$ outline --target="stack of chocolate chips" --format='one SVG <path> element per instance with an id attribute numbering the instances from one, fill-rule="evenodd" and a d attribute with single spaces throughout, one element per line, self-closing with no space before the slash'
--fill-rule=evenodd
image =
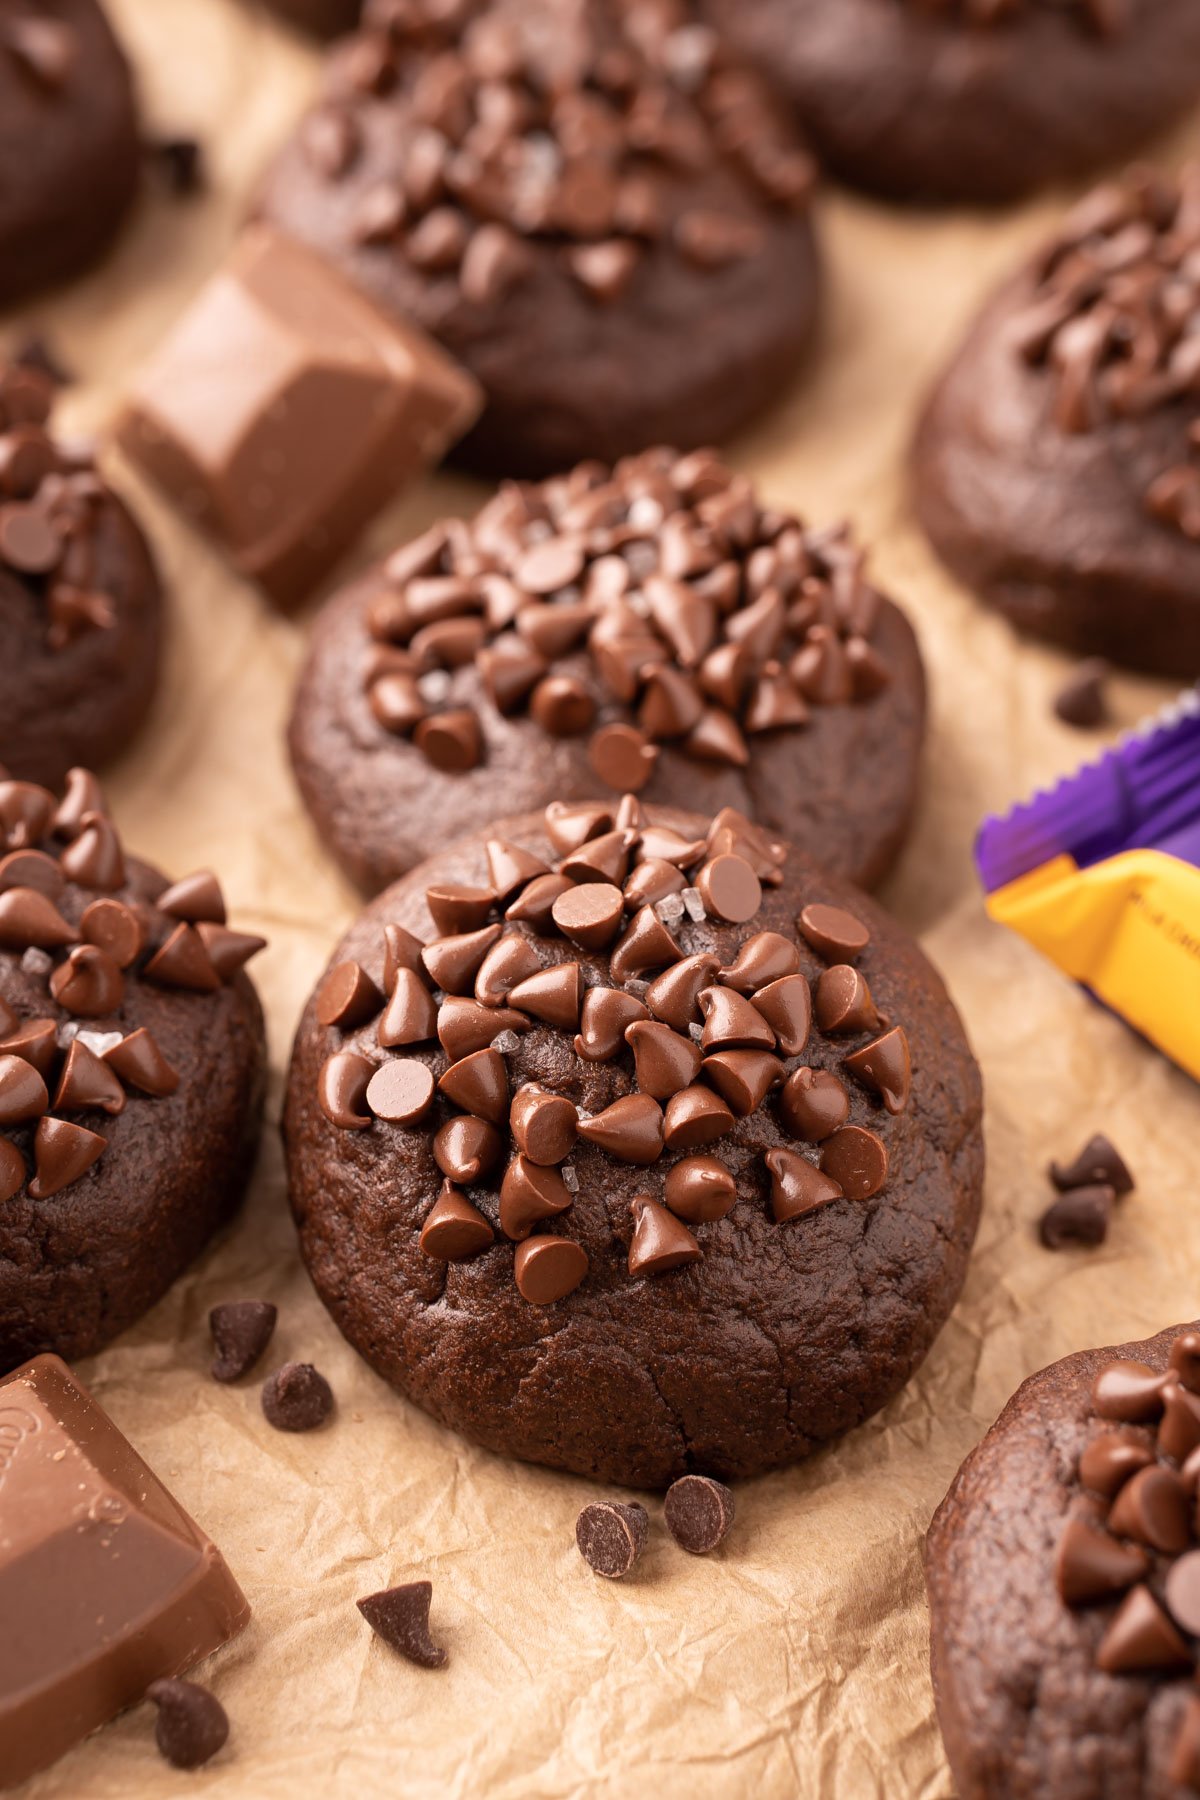
<path id="1" fill-rule="evenodd" d="M 682 456 L 657 448 L 608 468 L 591 463 L 539 485 L 506 484 L 470 524 L 455 520 L 436 526 L 390 558 L 366 616 L 376 646 L 363 671 L 371 708 L 381 727 L 412 740 L 439 769 L 470 770 L 484 755 L 478 708 L 484 701 L 505 716 L 525 711 L 551 736 L 590 736 L 589 758 L 596 775 L 615 791 L 639 791 L 651 778 L 661 745 L 669 743 L 700 761 L 745 767 L 754 735 L 804 728 L 813 708 L 870 700 L 889 684 L 889 670 L 871 643 L 881 599 L 864 578 L 863 557 L 844 531 L 810 532 L 795 517 L 760 506 L 748 479 L 735 475 L 709 450 Z"/>
<path id="2" fill-rule="evenodd" d="M 1084 433 L 1107 421 L 1170 411 L 1192 421 L 1179 432 L 1179 462 L 1156 475 L 1145 495 L 1149 512 L 1191 538 L 1200 539 L 1200 463 L 1188 454 L 1200 450 L 1200 421 L 1195 418 L 1195 397 L 1200 388 L 1200 186 L 1200 164 L 1192 164 L 1176 179 L 1141 170 L 1088 196 L 1067 219 L 1047 257 L 1039 289 L 1016 329 L 1016 340 L 1028 363 L 1049 369 L 1054 387 L 1054 417 L 1063 432 Z"/>
<path id="3" fill-rule="evenodd" d="M 22 977 L 20 1008 L 0 995 L 0 1201 L 7 1200 L 28 1181 L 31 1197 L 45 1200 L 75 1182 L 103 1155 L 107 1142 L 101 1131 L 79 1123 L 72 1115 L 114 1116 L 125 1110 L 129 1091 L 143 1099 L 174 1094 L 180 1079 L 149 1029 L 121 1030 L 120 1015 L 129 984 L 143 982 L 197 993 L 216 992 L 264 945 L 262 939 L 228 929 L 219 885 L 210 873 L 193 876 L 165 889 L 152 905 L 127 887 L 124 851 L 94 776 L 76 768 L 62 800 L 35 784 L 0 778 L 0 962 Z M 40 1010 L 28 1009 L 29 983 L 45 994 Z"/>
<path id="4" fill-rule="evenodd" d="M 730 61 L 717 34 L 660 0 L 535 8 L 512 0 L 451 7 L 373 0 L 364 29 L 335 65 L 335 91 L 306 122 L 302 145 L 316 174 L 335 185 L 365 156 L 380 125 L 401 137 L 401 178 L 380 180 L 361 195 L 353 233 L 364 246 L 399 245 L 415 269 L 457 285 L 468 303 L 494 303 L 527 277 L 540 244 L 558 247 L 572 280 L 601 305 L 620 298 L 649 247 L 660 242 L 697 270 L 717 269 L 756 254 L 764 233 L 738 190 L 748 183 L 759 208 L 806 209 L 814 180 L 811 159 L 774 114 L 762 82 Z M 725 202 L 677 208 L 672 191 L 682 180 L 693 194 L 714 190 Z"/>
<path id="5" fill-rule="evenodd" d="M 1100 1370 L 1092 1390 L 1092 1410 L 1102 1427 L 1089 1438 L 1080 1458 L 1077 1480 L 1087 1497 L 1071 1511 L 1057 1550 L 1056 1579 L 1062 1601 L 1075 1608 L 1117 1604 L 1096 1649 L 1096 1667 L 1116 1676 L 1196 1675 L 1200 1630 L 1200 1530 L 1197 1523 L 1197 1495 L 1200 1488 L 1200 1332 L 1192 1330 L 1175 1338 L 1164 1373 L 1140 1362 L 1117 1361 Z M 1200 1698 L 1193 1693 L 1184 1705 L 1168 1777 L 1170 1782 L 1200 1792 Z"/>
<path id="6" fill-rule="evenodd" d="M 4 590 L 6 573 L 37 593 L 46 611 L 48 647 L 59 651 L 84 632 L 113 627 L 114 615 L 112 597 L 96 588 L 94 503 L 106 493 L 84 454 L 68 453 L 47 431 L 55 391 L 49 377 L 30 366 L 0 363 L 0 595 Z"/>
<path id="7" fill-rule="evenodd" d="M 543 1305 L 572 1292 L 588 1273 L 588 1255 L 571 1237 L 536 1230 L 570 1211 L 580 1182 L 568 1160 L 578 1141 L 647 1174 L 633 1201 L 627 1265 L 632 1276 L 659 1275 L 701 1260 L 703 1226 L 724 1217 L 738 1200 L 737 1183 L 712 1148 L 769 1102 L 786 1139 L 761 1157 L 775 1221 L 795 1221 L 843 1197 L 863 1201 L 882 1190 L 889 1170 L 886 1143 L 876 1130 L 848 1122 L 850 1094 L 838 1076 L 803 1061 L 813 1024 L 829 1040 L 860 1040 L 842 1056 L 845 1069 L 891 1115 L 907 1107 L 911 1078 L 906 1033 L 881 1019 L 855 960 L 870 941 L 866 927 L 838 906 L 808 904 L 796 922 L 798 932 L 829 964 L 811 989 L 795 936 L 751 927 L 767 888 L 780 884 L 786 852 L 742 815 L 728 808 L 694 841 L 648 820 L 632 794 L 612 813 L 599 805 L 551 805 L 544 826 L 558 857 L 553 867 L 528 848 L 496 838 L 487 844 L 488 887 L 430 886 L 425 898 L 441 937 L 424 944 L 399 924 L 388 924 L 382 986 L 356 961 L 337 964 L 315 998 L 318 1023 L 356 1041 L 330 1052 L 319 1071 L 319 1104 L 337 1128 L 426 1127 L 444 1181 L 420 1232 L 429 1256 L 457 1262 L 487 1252 L 498 1231 L 516 1245 L 514 1277 L 524 1298 Z M 563 1082 L 554 1090 L 529 1080 L 512 1091 L 506 1059 L 526 1033 L 551 1030 L 571 1039 L 581 1079 L 586 1065 L 619 1061 L 631 1072 L 620 1096 L 594 1115 L 581 1110 Z M 711 947 L 714 929 L 734 928 L 738 951 L 726 966 L 710 947 L 688 951 L 688 938 Z M 466 1188 L 485 1191 L 488 1211 L 467 1196 Z"/>

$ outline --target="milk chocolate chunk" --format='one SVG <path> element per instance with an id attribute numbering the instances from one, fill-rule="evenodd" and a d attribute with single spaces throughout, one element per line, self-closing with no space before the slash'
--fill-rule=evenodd
<path id="1" fill-rule="evenodd" d="M 248 1299 L 220 1304 L 210 1310 L 209 1323 L 215 1354 L 211 1369 L 212 1377 L 221 1382 L 231 1382 L 239 1379 L 250 1371 L 265 1351 L 276 1325 L 278 1309 L 270 1302 Z"/>
<path id="2" fill-rule="evenodd" d="M 665 1497 L 664 1512 L 667 1528 L 680 1547 L 691 1554 L 706 1554 L 719 1547 L 732 1525 L 735 1511 L 733 1495 L 728 1487 L 713 1478 L 697 1475 L 686 1475 L 671 1485 Z"/>
<path id="3" fill-rule="evenodd" d="M 427 1580 L 403 1584 L 357 1600 L 356 1605 L 374 1632 L 389 1646 L 420 1667 L 431 1669 L 443 1668 L 448 1660 L 446 1650 L 434 1644 L 428 1628 L 433 1586 Z"/>
<path id="4" fill-rule="evenodd" d="M 292 1432 L 301 1432 L 317 1428 L 327 1420 L 333 1409 L 334 1403 L 332 1391 L 327 1381 L 311 1364 L 291 1362 L 283 1365 L 264 1384 L 261 1397 L 262 1409 L 269 1423 L 277 1429 Z"/>
<path id="5" fill-rule="evenodd" d="M 214 1695 L 198 1684 L 178 1679 L 162 1679 L 152 1682 L 145 1695 L 158 1709 L 155 1736 L 161 1755 L 174 1767 L 188 1769 L 202 1766 L 218 1753 L 229 1737 L 229 1722 L 224 1709 Z"/>
<path id="6" fill-rule="evenodd" d="M 418 329 L 381 313 L 322 260 L 284 236 L 256 225 L 245 231 L 231 254 L 139 376 L 117 430 L 121 445 L 195 522 L 216 538 L 241 573 L 258 582 L 281 605 L 294 605 L 320 580 L 382 504 L 440 456 L 471 423 L 480 407 L 476 384 Z"/>
<path id="7" fill-rule="evenodd" d="M 215 1546 L 201 1533 L 60 1359 L 42 1355 L 0 1380 L 0 1611 L 6 1623 L 0 1638 L 0 1737 L 4 1786 L 19 1784 L 146 1693 L 152 1682 L 176 1677 L 243 1629 L 250 1609 Z"/>
<path id="8" fill-rule="evenodd" d="M 628 1574 L 644 1550 L 648 1534 L 648 1514 L 641 1504 L 606 1501 L 591 1503 L 583 1508 L 577 1518 L 575 1536 L 580 1554 L 595 1573 L 608 1579 L 621 1579 Z"/>

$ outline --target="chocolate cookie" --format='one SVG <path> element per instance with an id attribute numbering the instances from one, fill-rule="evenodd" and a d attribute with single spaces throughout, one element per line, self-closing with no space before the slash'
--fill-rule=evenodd
<path id="1" fill-rule="evenodd" d="M 255 1154 L 264 1081 L 265 1045 L 259 1001 L 242 968 L 263 940 L 228 929 L 218 881 L 207 871 L 170 886 L 157 871 L 126 856 L 93 776 L 76 768 L 61 803 L 46 789 L 21 781 L 0 783 L 0 1371 L 44 1350 L 75 1358 L 95 1352 L 155 1303 L 238 1205 Z"/>
<path id="2" fill-rule="evenodd" d="M 924 681 L 917 645 L 907 619 L 865 580 L 863 555 L 843 531 L 815 531 L 758 501 L 752 487 L 706 451 L 679 457 L 660 449 L 608 469 L 593 462 L 539 487 L 506 486 L 470 523 L 444 521 L 332 600 L 319 620 L 289 728 L 293 762 L 305 801 L 342 866 L 366 891 L 376 891 L 436 847 L 486 826 L 498 809 L 534 810 L 560 794 L 612 807 L 625 789 L 641 789 L 651 801 L 708 810 L 734 805 L 800 842 L 833 871 L 873 886 L 892 863 L 907 829 L 917 782 L 924 718 Z"/>
<path id="3" fill-rule="evenodd" d="M 1064 646 L 1184 681 L 1200 674 L 1200 335 L 1200 165 L 1176 180 L 1139 171 L 1093 193 L 1070 215 L 1052 243 L 990 301 L 933 393 L 914 443 L 914 482 L 919 515 L 939 555 L 960 578 L 1022 628 Z"/>
<path id="4" fill-rule="evenodd" d="M 1200 1625 L 1200 1536 L 1195 1509 L 1200 1463 L 1200 1328 L 1176 1327 L 1146 1342 L 1075 1354 L 1028 1379 L 960 1471 L 929 1529 L 927 1565 L 938 1714 L 960 1800 L 1177 1800 L 1200 1791 L 1200 1698 L 1196 1683 Z"/>
<path id="5" fill-rule="evenodd" d="M 47 428 L 53 391 L 47 377 L 25 366 L 0 364 L 0 760 L 12 776 L 57 786 L 72 765 L 103 763 L 125 745 L 140 726 L 150 704 L 158 674 L 163 599 L 150 551 L 134 519 L 97 473 L 86 451 L 53 438 Z"/>
<path id="6" fill-rule="evenodd" d="M 845 180 L 890 197 L 976 203 L 1007 203 L 1044 184 L 1089 171 L 1128 153 L 1200 96 L 1200 13 L 1188 0 L 883 0 L 702 0 L 706 15 L 789 96 L 820 157 Z"/>
<path id="7" fill-rule="evenodd" d="M 90 266 L 108 245 L 133 201 L 140 168 L 139 136 L 130 70 L 100 6 L 93 0 L 10 0 L 0 14 L 0 307 Z"/>
<path id="8" fill-rule="evenodd" d="M 426 329 L 477 377 L 487 396 L 486 413 L 459 453 L 499 475 L 547 473 L 590 455 L 608 460 L 662 440 L 689 447 L 722 439 L 773 399 L 809 340 L 817 304 L 817 262 L 809 214 L 811 162 L 790 131 L 775 118 L 763 88 L 677 0 L 473 0 L 452 10 L 371 1 L 363 31 L 332 52 L 322 97 L 270 174 L 260 204 L 267 218 L 327 254 L 380 302 Z"/>
<path id="9" fill-rule="evenodd" d="M 627 795 L 613 820 L 586 803 L 504 822 L 420 866 L 374 902 L 344 939 L 299 1025 L 283 1122 L 292 1201 L 308 1271 L 341 1330 L 378 1372 L 434 1417 L 493 1450 L 625 1485 L 661 1488 L 687 1471 L 742 1478 L 806 1457 L 882 1407 L 921 1362 L 959 1293 L 976 1227 L 983 1167 L 979 1074 L 942 984 L 913 941 L 861 894 L 729 809 L 714 818 L 642 807 Z"/>

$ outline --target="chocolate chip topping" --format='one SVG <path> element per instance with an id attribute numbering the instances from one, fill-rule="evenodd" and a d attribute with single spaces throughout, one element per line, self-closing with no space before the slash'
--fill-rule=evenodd
<path id="1" fill-rule="evenodd" d="M 446 1650 L 434 1644 L 429 1631 L 429 1617 L 433 1586 L 427 1580 L 403 1584 L 360 1599 L 355 1604 L 376 1635 L 392 1648 L 420 1667 L 431 1669 L 443 1668 L 449 1659 Z"/>
<path id="2" fill-rule="evenodd" d="M 360 245 L 453 282 L 467 307 L 492 308 L 526 283 L 539 260 L 553 259 L 593 305 L 612 306 L 636 280 L 651 280 L 655 262 L 671 257 L 703 272 L 757 254 L 771 213 L 806 209 L 814 177 L 810 159 L 756 77 L 735 61 L 722 39 L 675 6 L 617 0 L 564 10 L 503 0 L 450 7 L 398 6 L 381 0 L 367 11 L 363 31 L 334 58 L 324 97 L 302 126 L 301 147 L 316 177 L 334 187 L 352 177 L 365 143 L 395 141 L 398 151 L 386 174 L 358 194 L 355 235 Z M 536 595 L 570 583 L 578 565 L 568 547 L 532 551 L 523 584 Z M 714 190 L 719 204 L 700 204 Z"/>
<path id="3" fill-rule="evenodd" d="M 181 1679 L 160 1679 L 151 1683 L 145 1695 L 158 1709 L 155 1733 L 157 1746 L 166 1761 L 176 1768 L 191 1769 L 207 1763 L 225 1744 L 229 1735 L 228 1717 L 219 1701 L 203 1686 Z"/>
<path id="4" fill-rule="evenodd" d="M 95 549 L 98 512 L 108 493 L 85 457 L 55 441 L 48 426 L 55 393 L 52 378 L 29 364 L 0 362 L 0 571 L 18 580 L 35 595 L 45 614 L 47 648 L 60 653 L 85 632 L 110 629 L 116 622 L 117 596 L 98 588 Z"/>
<path id="5" fill-rule="evenodd" d="M 251 1299 L 219 1304 L 210 1311 L 209 1322 L 215 1352 L 211 1373 L 219 1382 L 232 1382 L 246 1375 L 263 1354 L 275 1329 L 278 1311 L 272 1303 Z"/>
<path id="6" fill-rule="evenodd" d="M 262 1408 L 267 1421 L 276 1429 L 291 1432 L 301 1432 L 314 1429 L 325 1423 L 333 1410 L 334 1402 L 332 1391 L 327 1381 L 311 1364 L 290 1362 L 281 1366 L 264 1384 L 261 1397 Z"/>
<path id="7" fill-rule="evenodd" d="M 621 1579 L 627 1575 L 643 1552 L 648 1534 L 648 1518 L 645 1508 L 638 1504 L 608 1501 L 589 1504 L 583 1508 L 577 1518 L 575 1536 L 580 1554 L 595 1573 L 609 1579 Z"/>
<path id="8" fill-rule="evenodd" d="M 524 845 L 494 840 L 486 846 L 491 888 L 436 883 L 425 894 L 440 934 L 424 944 L 404 926 L 386 924 L 380 957 L 336 963 L 317 989 L 313 1009 L 326 1049 L 317 1084 L 319 1106 L 335 1128 L 354 1132 L 421 1128 L 443 1181 L 420 1225 L 420 1248 L 429 1258 L 451 1264 L 507 1253 L 518 1292 L 533 1305 L 553 1305 L 587 1281 L 590 1256 L 573 1229 L 577 1155 L 597 1152 L 646 1174 L 619 1235 L 632 1280 L 661 1279 L 702 1265 L 713 1229 L 739 1205 L 768 1205 L 774 1222 L 791 1228 L 829 1205 L 873 1199 L 888 1179 L 890 1121 L 909 1105 L 913 1075 L 903 1026 L 882 1026 L 862 971 L 842 963 L 813 974 L 814 960 L 800 921 L 791 934 L 758 925 L 763 899 L 782 880 L 786 849 L 728 808 L 693 842 L 648 819 L 629 794 L 616 809 L 552 805 L 545 818 L 558 869 Z M 675 869 L 681 885 L 653 903 L 625 897 L 639 870 L 653 864 Z M 824 944 L 868 946 L 859 922 L 830 908 Z M 760 1172 L 750 1185 L 723 1160 L 720 1144 L 734 1133 L 740 1169 L 751 1146 Z M 835 1074 L 799 1060 L 817 1051 L 846 1065 L 856 1096 Z M 598 1065 L 605 1065 L 607 1105 L 583 1107 Z M 550 904 L 522 904 L 554 882 Z M 520 1051 L 522 1073 L 510 1072 L 509 1058 Z M 756 1117 L 771 1114 L 765 1137 Z"/>
<path id="9" fill-rule="evenodd" d="M 0 1190 L 6 1200 L 20 1189 L 34 1164 L 27 1191 L 35 1199 L 49 1198 L 83 1177 L 105 1152 L 103 1122 L 142 1100 L 170 1097 L 181 1082 L 150 1029 L 123 1030 L 122 1012 L 131 991 L 142 982 L 205 993 L 217 992 L 264 942 L 226 929 L 220 889 L 210 872 L 167 888 L 152 902 L 141 887 L 128 885 L 125 854 L 94 775 L 74 768 L 63 801 L 34 784 L 0 778 L 0 959 L 21 982 L 20 1014 L 4 1000 L 0 1018 Z M 29 983 L 43 991 L 29 999 Z"/>
<path id="10" fill-rule="evenodd" d="M 363 676 L 372 713 L 382 731 L 409 738 L 443 771 L 467 771 L 484 758 L 486 714 L 527 712 L 551 737 L 589 733 L 588 759 L 598 778 L 616 792 L 639 792 L 652 782 L 662 745 L 703 761 L 745 766 L 756 733 L 806 728 L 812 707 L 870 703 L 888 682 L 888 671 L 870 646 L 880 601 L 864 577 L 863 558 L 844 532 L 810 532 L 797 519 L 760 506 L 750 485 L 705 451 L 682 457 L 658 448 L 609 468 L 591 462 L 541 485 L 508 483 L 472 522 L 445 521 L 387 561 L 366 604 L 366 627 L 372 641 Z M 695 878 L 711 914 L 739 923 L 758 909 L 753 884 L 719 851 Z M 856 955 L 866 942 L 858 923 L 836 908 L 820 908 L 845 932 Z M 596 877 L 621 886 L 620 856 L 614 854 Z"/>
<path id="11" fill-rule="evenodd" d="M 1102 1420 L 1121 1420 L 1118 1430 L 1106 1424 L 1085 1443 L 1078 1466 L 1081 1499 L 1073 1505 L 1059 1543 L 1054 1575 L 1060 1596 L 1069 1607 L 1113 1607 L 1095 1651 L 1096 1666 L 1110 1674 L 1163 1677 L 1196 1672 L 1200 1621 L 1200 1530 L 1196 1508 L 1200 1438 L 1200 1333 L 1188 1330 L 1175 1339 L 1165 1372 L 1139 1362 L 1117 1361 L 1102 1368 L 1092 1387 L 1093 1412 Z M 1200 1720 L 1193 1701 L 1183 1715 L 1173 1754 L 1171 1780 L 1200 1792 Z M 1068 1189 L 1067 1200 L 1088 1190 Z"/>
<path id="12" fill-rule="evenodd" d="M 729 1488 L 712 1478 L 698 1475 L 687 1475 L 676 1481 L 668 1490 L 664 1504 L 665 1520 L 671 1534 L 682 1549 L 692 1554 L 707 1554 L 718 1547 L 732 1526 L 734 1515 L 734 1498 Z"/>
<path id="13" fill-rule="evenodd" d="M 1200 380 L 1200 343 L 1191 327 L 1200 296 L 1197 246 L 1200 241 L 1200 164 L 1192 163 L 1176 179 L 1137 168 L 1119 183 L 1098 187 L 1073 210 L 1043 257 L 1034 298 L 1012 325 L 1013 346 L 1029 365 L 1045 371 L 1051 389 L 1054 420 L 1065 434 L 1084 433 L 1157 411 L 1177 421 L 1178 460 L 1155 475 L 1145 493 L 1146 510 L 1162 524 L 1200 540 L 1200 427 L 1194 399 Z"/>

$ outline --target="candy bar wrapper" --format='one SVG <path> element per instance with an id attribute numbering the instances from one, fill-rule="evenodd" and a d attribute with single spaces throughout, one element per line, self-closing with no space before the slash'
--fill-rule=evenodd
<path id="1" fill-rule="evenodd" d="M 990 916 L 1019 933 L 1194 1077 L 1200 1080 L 1200 691 L 1196 689 L 1090 765 L 1002 817 L 988 819 L 979 834 L 977 854 Z"/>

